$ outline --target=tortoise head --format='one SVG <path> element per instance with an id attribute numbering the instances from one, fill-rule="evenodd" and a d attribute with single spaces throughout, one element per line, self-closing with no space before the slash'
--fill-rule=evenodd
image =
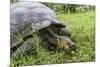
<path id="1" fill-rule="evenodd" d="M 74 54 L 76 50 L 76 46 L 74 42 L 72 42 L 72 41 L 69 37 L 65 36 L 60 36 L 59 40 L 58 41 L 58 42 L 60 46 L 58 46 L 64 49 L 64 50 L 72 54 Z"/>

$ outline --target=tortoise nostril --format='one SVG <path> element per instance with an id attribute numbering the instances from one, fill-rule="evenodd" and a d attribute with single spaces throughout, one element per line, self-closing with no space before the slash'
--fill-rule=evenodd
<path id="1" fill-rule="evenodd" d="M 76 51 L 76 45 L 74 44 L 72 44 L 71 47 L 72 50 Z"/>

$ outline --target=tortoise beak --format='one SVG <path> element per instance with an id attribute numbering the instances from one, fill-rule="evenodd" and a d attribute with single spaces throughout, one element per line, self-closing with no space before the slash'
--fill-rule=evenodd
<path id="1" fill-rule="evenodd" d="M 73 43 L 70 47 L 70 53 L 71 55 L 75 54 L 76 50 L 76 45 L 74 44 Z"/>
<path id="2" fill-rule="evenodd" d="M 72 55 L 76 53 L 76 45 L 74 44 L 70 44 L 72 45 L 66 45 L 70 47 L 67 49 L 67 53 L 71 54 Z"/>
<path id="3" fill-rule="evenodd" d="M 76 51 L 76 46 L 77 45 L 73 44 L 70 46 L 71 50 Z"/>

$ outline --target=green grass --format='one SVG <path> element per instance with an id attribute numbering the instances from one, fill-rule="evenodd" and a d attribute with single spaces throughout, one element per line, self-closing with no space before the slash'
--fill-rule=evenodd
<path id="1" fill-rule="evenodd" d="M 70 63 L 86 62 L 94 62 L 95 60 L 95 12 L 86 12 L 84 13 L 65 14 L 59 14 L 57 15 L 59 19 L 71 29 L 71 38 L 75 41 L 77 48 L 77 50 L 74 56 L 73 54 L 72 56 L 64 52 L 63 50 L 59 51 L 49 51 L 43 47 L 41 46 L 36 47 L 38 48 L 36 52 L 37 54 L 38 55 L 31 54 L 24 56 L 20 56 L 17 58 L 11 59 L 11 67 L 14 67 L 18 65 L 33 65 L 48 64 L 55 64 Z"/>

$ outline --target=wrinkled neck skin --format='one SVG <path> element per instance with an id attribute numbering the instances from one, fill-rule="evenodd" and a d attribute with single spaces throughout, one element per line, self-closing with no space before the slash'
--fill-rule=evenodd
<path id="1" fill-rule="evenodd" d="M 46 39 L 49 43 L 54 45 L 58 47 L 59 48 L 61 48 L 65 50 L 73 50 L 72 45 L 75 43 L 68 37 L 70 36 L 64 35 L 60 35 L 56 33 L 55 34 L 55 29 L 57 28 L 52 28 L 50 27 L 45 29 L 46 33 Z M 60 29 L 60 28 L 59 27 L 59 29 Z"/>

